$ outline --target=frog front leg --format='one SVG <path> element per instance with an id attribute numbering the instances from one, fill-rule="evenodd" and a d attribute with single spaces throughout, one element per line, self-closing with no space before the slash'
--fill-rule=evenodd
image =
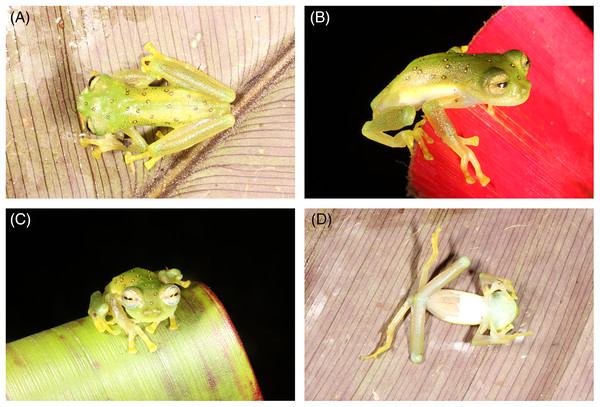
<path id="1" fill-rule="evenodd" d="M 460 166 L 467 183 L 475 183 L 474 179 L 470 175 L 468 168 L 469 162 L 473 165 L 478 179 L 482 186 L 488 185 L 490 179 L 483 174 L 479 163 L 473 152 L 467 145 L 477 146 L 479 141 L 477 136 L 466 139 L 459 136 L 458 135 L 452 123 L 443 109 L 465 107 L 465 102 L 463 97 L 459 96 L 452 96 L 435 99 L 425 103 L 422 108 L 427 118 L 436 132 L 444 142 L 447 145 L 461 158 Z"/>
<path id="2" fill-rule="evenodd" d="M 362 129 L 362 133 L 365 137 L 389 147 L 393 147 L 397 148 L 408 147 L 412 156 L 414 149 L 414 140 L 417 140 L 425 158 L 429 161 L 433 159 L 426 146 L 423 140 L 424 137 L 429 144 L 434 141 L 420 128 L 425 124 L 425 120 L 416 123 L 412 130 L 403 130 L 392 136 L 385 133 L 387 131 L 394 131 L 399 130 L 406 126 L 411 125 L 414 121 L 416 112 L 413 106 L 396 106 L 394 107 L 389 107 L 378 113 L 374 113 L 373 120 L 365 123 Z"/>
<path id="3" fill-rule="evenodd" d="M 147 151 L 148 145 L 143 136 L 133 128 L 120 130 L 130 138 L 124 141 L 122 137 L 118 137 L 114 134 L 108 133 L 98 139 L 92 139 L 85 137 L 79 139 L 80 143 L 84 148 L 91 144 L 97 147 L 93 149 L 92 154 L 96 159 L 100 159 L 102 153 L 114 150 L 119 150 L 134 153 L 143 153 Z"/>
<path id="4" fill-rule="evenodd" d="M 513 324 L 510 324 L 499 331 L 495 329 L 492 318 L 481 323 L 471 342 L 475 346 L 481 346 L 499 344 L 507 343 L 518 337 L 523 336 L 533 335 L 533 332 L 518 333 L 507 335 L 505 334 L 514 328 Z M 489 328 L 489 335 L 484 334 Z"/>
<path id="5" fill-rule="evenodd" d="M 125 311 L 114 294 L 109 293 L 104 296 L 104 299 L 107 303 L 114 320 L 123 330 L 128 336 L 128 349 L 129 353 L 136 353 L 137 351 L 135 347 L 135 339 L 136 335 L 142 339 L 148 348 L 149 352 L 153 352 L 157 350 L 157 346 L 153 343 L 139 326 L 131 319 L 127 315 Z"/>

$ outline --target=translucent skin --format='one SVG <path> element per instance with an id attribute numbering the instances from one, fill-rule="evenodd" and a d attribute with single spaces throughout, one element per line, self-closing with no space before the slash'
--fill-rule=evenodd
<path id="1" fill-rule="evenodd" d="M 96 146 L 92 154 L 98 159 L 104 151 L 119 150 L 129 152 L 125 159 L 128 163 L 138 159 L 151 158 L 144 165 L 149 169 L 162 157 L 191 147 L 233 126 L 235 119 L 230 113 L 230 104 L 236 97 L 235 91 L 188 64 L 160 54 L 149 42 L 144 47 L 152 54 L 142 58 L 141 70 L 125 70 L 112 75 L 93 75 L 88 85 L 77 98 L 77 107 L 80 123 L 83 129 L 105 138 L 101 139 L 80 138 L 80 142 L 84 147 L 90 145 Z M 156 133 L 158 140 L 148 145 L 143 137 L 133 127 L 145 125 L 174 128 L 164 136 L 160 131 Z M 156 79 L 166 79 L 170 86 L 150 86 Z M 124 135 L 115 135 L 120 132 L 129 137 L 124 144 Z"/>
<path id="2" fill-rule="evenodd" d="M 525 102 L 529 97 L 531 82 L 525 78 L 529 70 L 529 60 L 525 54 L 517 49 L 500 54 L 483 53 L 479 54 L 465 54 L 466 47 L 455 47 L 445 53 L 433 54 L 416 59 L 376 96 L 371 103 L 374 120 L 366 122 L 362 129 L 363 135 L 370 139 L 391 147 L 408 147 L 412 154 L 414 150 L 414 140 L 418 142 L 425 158 L 429 160 L 433 159 L 422 139 L 433 142 L 421 128 L 427 119 L 441 139 L 461 157 L 461 169 L 468 183 L 475 182 L 468 170 L 468 164 L 471 163 L 481 184 L 486 186 L 490 179 L 484 175 L 477 159 L 467 145 L 478 146 L 478 137 L 464 139 L 459 136 L 444 110 L 448 108 L 463 108 L 478 104 L 487 104 L 489 113 L 493 114 L 492 106 L 514 106 Z M 413 123 L 418 109 L 423 109 L 425 119 L 417 123 L 413 130 L 400 130 Z M 387 131 L 400 131 L 393 136 L 386 134 Z"/>
<path id="3" fill-rule="evenodd" d="M 107 331 L 112 334 L 119 335 L 120 331 L 111 329 L 110 325 L 116 324 L 129 336 L 129 352 L 133 353 L 137 351 L 134 344 L 135 336 L 139 336 L 146 344 L 150 352 L 156 351 L 157 347 L 136 323 L 143 322 L 153 322 L 145 329 L 152 334 L 161 322 L 169 317 L 170 323 L 170 329 L 177 329 L 174 315 L 180 296 L 180 289 L 176 286 L 189 287 L 190 281 L 182 281 L 181 272 L 177 269 L 162 270 L 157 273 L 140 268 L 135 268 L 117 276 L 107 285 L 103 295 L 98 291 L 92 294 L 88 313 L 92 318 L 99 332 Z M 106 321 L 106 315 L 113 316 L 110 320 Z"/>
<path id="4" fill-rule="evenodd" d="M 429 269 L 437 256 L 437 237 L 442 229 L 438 228 L 431 238 L 433 254 L 423 268 L 417 293 L 405 302 L 387 327 L 385 343 L 370 355 L 360 357 L 361 359 L 374 358 L 388 349 L 392 343 L 396 327 L 408 311 L 413 311 L 410 323 L 410 357 L 412 362 L 418 363 L 422 362 L 426 311 L 428 310 L 437 317 L 447 322 L 458 324 L 480 325 L 472 340 L 473 346 L 488 345 L 506 343 L 519 336 L 533 335 L 529 332 L 506 335 L 506 333 L 514 328 L 512 322 L 518 315 L 517 297 L 510 281 L 485 273 L 480 274 L 480 280 L 484 296 L 459 291 L 442 289 L 452 280 L 470 266 L 470 260 L 466 257 L 462 257 L 427 283 Z M 489 335 L 484 334 L 489 329 Z"/>

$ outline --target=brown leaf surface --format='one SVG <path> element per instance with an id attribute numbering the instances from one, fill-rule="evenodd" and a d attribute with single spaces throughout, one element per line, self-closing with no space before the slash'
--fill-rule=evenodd
<path id="1" fill-rule="evenodd" d="M 562 210 L 380 210 L 370 209 L 336 210 L 319 210 L 331 214 L 331 227 L 313 227 L 311 223 L 316 210 L 306 210 L 305 261 L 306 269 L 305 302 L 305 397 L 311 400 L 593 400 L 593 211 L 586 209 Z M 516 331 L 533 331 L 535 335 L 518 338 L 510 344 L 478 347 L 469 344 L 476 327 L 450 324 L 427 315 L 423 362 L 415 365 L 409 361 L 408 338 L 410 313 L 398 327 L 392 347 L 377 359 L 360 360 L 359 356 L 371 353 L 383 342 L 385 329 L 395 312 L 410 294 L 414 294 L 420 269 L 431 253 L 430 237 L 437 226 L 441 226 L 438 260 L 432 269 L 436 273 L 460 256 L 469 256 L 472 266 L 449 284 L 449 288 L 481 294 L 478 273 L 485 272 L 511 280 L 519 297 L 520 315 L 514 322 Z"/>
<path id="2" fill-rule="evenodd" d="M 20 11 L 28 11 L 31 19 L 28 26 L 17 24 L 7 33 L 7 196 L 16 198 L 195 197 L 226 198 L 289 198 L 294 196 L 294 115 L 295 103 L 294 80 L 295 53 L 294 7 L 21 7 Z M 75 105 L 76 98 L 86 85 L 92 69 L 106 74 L 126 69 L 139 69 L 140 59 L 148 53 L 142 47 L 150 40 L 161 53 L 192 64 L 234 89 L 238 96 L 232 107 L 236 117 L 236 125 L 201 145 L 164 158 L 148 172 L 138 161 L 133 170 L 124 162 L 123 152 L 108 152 L 98 161 L 77 142 L 80 132 Z"/>

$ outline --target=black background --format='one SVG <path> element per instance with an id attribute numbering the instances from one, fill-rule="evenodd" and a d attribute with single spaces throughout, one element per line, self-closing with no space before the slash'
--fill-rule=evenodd
<path id="1" fill-rule="evenodd" d="M 143 267 L 154 271 L 169 267 L 180 268 L 185 279 L 200 281 L 208 285 L 222 302 L 240 336 L 252 365 L 265 400 L 294 400 L 294 210 L 214 210 L 208 209 L 116 210 L 25 210 L 32 218 L 30 228 L 12 229 L 10 225 L 11 214 L 17 211 L 8 209 L 7 214 L 7 342 L 12 341 L 82 317 L 86 316 L 91 294 L 95 291 L 102 291 L 111 278 L 134 267 Z"/>
<path id="2" fill-rule="evenodd" d="M 369 102 L 416 57 L 447 50 L 454 46 L 468 45 L 484 23 L 501 8 L 497 7 L 343 7 L 306 7 L 305 20 L 306 59 L 305 68 L 305 193 L 306 198 L 390 198 L 405 197 L 410 154 L 407 148 L 391 148 L 369 140 L 361 134 L 362 125 L 373 117 Z M 331 20 L 328 26 L 310 24 L 310 15 L 315 10 L 327 11 Z M 575 7 L 574 9 L 591 28 L 593 7 Z"/>

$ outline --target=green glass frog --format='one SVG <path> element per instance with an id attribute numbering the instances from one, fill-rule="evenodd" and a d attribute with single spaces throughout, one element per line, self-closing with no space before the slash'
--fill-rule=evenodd
<path id="1" fill-rule="evenodd" d="M 134 268 L 115 277 L 106 287 L 103 294 L 97 291 L 92 294 L 88 313 L 100 333 L 106 331 L 114 335 L 120 334 L 121 330 L 114 330 L 109 326 L 116 324 L 128 335 L 128 351 L 136 354 L 135 341 L 136 334 L 144 341 L 151 353 L 158 348 L 148 337 L 137 323 L 143 322 L 150 323 L 145 329 L 152 334 L 161 322 L 169 317 L 170 323 L 169 329 L 177 329 L 174 313 L 180 300 L 181 294 L 178 285 L 185 288 L 190 285 L 190 281 L 182 281 L 182 275 L 179 269 L 172 269 L 162 270 L 157 273 L 141 268 Z M 109 320 L 105 319 L 107 314 L 113 317 Z"/>
<path id="2" fill-rule="evenodd" d="M 472 150 L 466 145 L 477 146 L 480 140 L 477 136 L 465 139 L 459 136 L 444 110 L 448 108 L 464 108 L 477 104 L 488 104 L 488 113 L 493 114 L 493 106 L 514 106 L 524 103 L 529 97 L 531 82 L 526 78 L 530 65 L 529 58 L 520 50 L 511 50 L 501 54 L 494 53 L 466 54 L 467 47 L 454 47 L 447 52 L 428 55 L 414 60 L 389 84 L 372 100 L 373 120 L 365 123 L 361 133 L 368 138 L 390 147 L 408 147 L 412 155 L 414 140 L 419 144 L 425 159 L 432 161 L 433 157 L 428 151 L 423 139 L 430 143 L 434 142 L 421 128 L 427 119 L 445 144 L 449 146 L 461 159 L 460 166 L 468 184 L 475 182 L 468 170 L 468 163 L 473 165 L 477 178 L 483 187 L 491 180 L 483 174 L 479 162 Z M 401 130 L 414 122 L 416 113 L 419 108 L 423 110 L 425 118 L 417 123 L 412 130 Z M 394 136 L 389 135 L 384 132 L 400 130 Z"/>
<path id="3" fill-rule="evenodd" d="M 470 293 L 442 288 L 463 272 L 470 264 L 468 257 L 462 257 L 445 270 L 427 283 L 429 271 L 438 254 L 437 240 L 441 229 L 437 228 L 431 239 L 433 253 L 422 270 L 417 293 L 406 301 L 395 315 L 387 327 L 385 343 L 370 355 L 361 357 L 361 359 L 374 358 L 389 349 L 392 343 L 396 327 L 408 311 L 412 312 L 410 327 L 410 357 L 412 362 L 417 363 L 422 361 L 426 312 L 428 311 L 443 321 L 456 324 L 479 325 L 471 343 L 475 346 L 490 345 L 506 343 L 520 336 L 533 335 L 533 332 L 506 334 L 514 328 L 512 321 L 519 316 L 519 308 L 516 302 L 518 298 L 510 281 L 490 274 L 480 273 L 480 280 L 483 296 Z M 489 335 L 484 333 L 489 330 Z"/>
<path id="4" fill-rule="evenodd" d="M 125 161 L 129 163 L 135 160 L 149 158 L 144 164 L 148 170 L 163 156 L 187 149 L 233 126 L 236 118 L 230 113 L 230 104 L 237 97 L 233 90 L 190 65 L 159 53 L 151 44 L 147 43 L 144 47 L 152 54 L 141 59 L 141 70 L 126 70 L 110 75 L 93 73 L 88 85 L 77 98 L 77 108 L 82 129 L 105 138 L 101 139 L 79 138 L 83 147 L 90 145 L 96 146 L 92 153 L 97 159 L 106 151 L 117 150 L 126 151 Z M 170 127 L 174 130 L 164 134 L 156 132 L 158 139 L 149 145 L 143 137 L 135 130 L 134 126 Z M 153 81 L 164 78 L 170 86 L 149 86 Z"/>

